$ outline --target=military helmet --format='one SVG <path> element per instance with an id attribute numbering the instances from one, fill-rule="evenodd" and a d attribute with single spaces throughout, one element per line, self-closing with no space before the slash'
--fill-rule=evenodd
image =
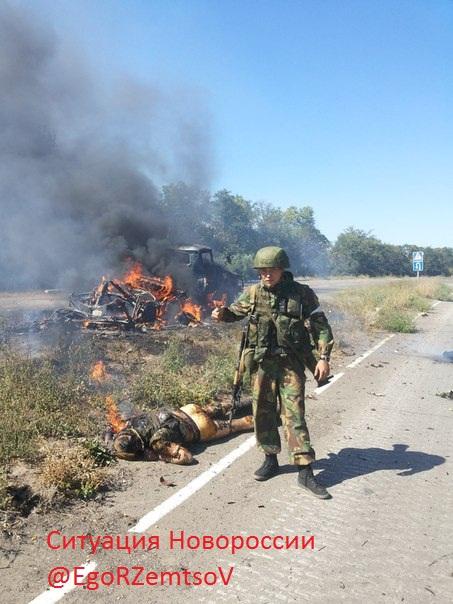
<path id="1" fill-rule="evenodd" d="M 253 265 L 255 269 L 266 268 L 280 268 L 284 269 L 289 268 L 290 265 L 288 255 L 282 248 L 275 246 L 267 246 L 269 247 L 264 247 L 258 250 L 255 256 Z"/>
<path id="2" fill-rule="evenodd" d="M 131 428 L 127 428 L 120 431 L 115 437 L 113 443 L 113 447 L 117 457 L 128 460 L 133 460 L 140 456 L 144 451 L 144 443 L 137 431 Z"/>

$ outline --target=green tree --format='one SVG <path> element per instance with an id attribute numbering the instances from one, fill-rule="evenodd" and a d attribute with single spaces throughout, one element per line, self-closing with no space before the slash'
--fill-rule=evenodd
<path id="1" fill-rule="evenodd" d="M 252 203 L 241 196 L 233 194 L 226 190 L 221 190 L 214 194 L 211 203 L 211 221 L 209 225 L 209 229 L 212 245 L 214 247 L 226 257 L 253 251 L 256 245 L 256 234 L 254 226 L 254 208 Z"/>
<path id="2" fill-rule="evenodd" d="M 292 270 L 300 275 L 326 274 L 329 270 L 329 252 L 330 244 L 328 239 L 316 228 L 313 209 L 309 206 L 301 207 L 291 206 L 285 210 L 266 204 L 261 204 L 256 207 L 256 226 L 258 233 L 259 247 L 266 245 L 278 245 L 286 249 L 290 257 Z"/>
<path id="3" fill-rule="evenodd" d="M 350 227 L 338 236 L 332 250 L 332 254 L 333 272 L 337 274 L 351 274 L 355 275 L 364 274 L 375 276 L 385 273 L 382 267 L 382 243 L 368 232 Z"/>
<path id="4" fill-rule="evenodd" d="M 293 267 L 297 268 L 297 272 L 304 275 L 323 274 L 327 274 L 329 267 L 329 253 L 330 244 L 327 238 L 316 228 L 313 209 L 309 206 L 299 208 L 291 206 L 283 212 L 283 223 L 287 241 L 285 247 L 287 247 L 292 259 Z"/>
<path id="5" fill-rule="evenodd" d="M 424 273 L 431 276 L 438 275 L 445 275 L 447 276 L 453 274 L 453 249 L 445 247 L 441 248 L 436 248 L 426 247 L 424 250 L 425 253 L 424 258 L 425 269 Z"/>

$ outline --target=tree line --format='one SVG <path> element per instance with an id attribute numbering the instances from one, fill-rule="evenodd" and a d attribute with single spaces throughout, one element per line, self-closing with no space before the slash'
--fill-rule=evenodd
<path id="1" fill-rule="evenodd" d="M 290 257 L 292 270 L 298 275 L 313 276 L 340 275 L 399 276 L 412 275 L 412 251 L 423 250 L 425 254 L 424 275 L 453 275 L 453 247 L 436 248 L 419 246 L 415 244 L 396 245 L 384 243 L 368 232 L 350 226 L 339 235 L 335 242 L 330 242 L 316 226 L 313 208 L 292 206 L 283 209 L 268 203 L 253 202 L 226 190 L 221 190 L 213 194 L 181 182 L 162 187 L 161 202 L 164 210 L 172 216 L 174 228 L 173 239 L 180 244 L 202 243 L 214 249 L 218 261 L 247 278 L 253 275 L 252 262 L 255 251 L 266 245 L 278 245 L 286 249 Z"/>

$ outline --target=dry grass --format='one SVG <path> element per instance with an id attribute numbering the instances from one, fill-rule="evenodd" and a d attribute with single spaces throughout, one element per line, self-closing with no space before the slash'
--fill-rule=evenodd
<path id="1" fill-rule="evenodd" d="M 110 484 L 110 473 L 108 468 L 101 466 L 89 447 L 79 443 L 60 442 L 46 443 L 42 446 L 43 458 L 39 472 L 42 485 L 46 488 L 51 489 L 65 497 L 71 497 L 89 499 L 101 490 L 107 488 Z"/>
<path id="2" fill-rule="evenodd" d="M 393 282 L 383 286 L 373 286 L 357 289 L 350 289 L 339 294 L 336 299 L 337 304 L 346 312 L 358 317 L 367 328 L 382 329 L 394 332 L 411 332 L 415 331 L 414 319 L 417 313 L 428 311 L 431 306 L 431 299 L 451 299 L 451 289 L 442 283 L 440 279 L 423 278 L 417 281 L 413 279 L 403 279 L 398 282 Z"/>
<path id="3" fill-rule="evenodd" d="M 453 301 L 453 290 L 439 278 L 424 278 L 422 277 L 416 282 L 415 289 L 418 294 L 429 299 L 449 301 Z"/>
<path id="4" fill-rule="evenodd" d="M 8 482 L 5 469 L 4 467 L 0 467 L 0 510 L 5 510 L 9 508 L 11 503 L 11 498 L 8 491 Z"/>

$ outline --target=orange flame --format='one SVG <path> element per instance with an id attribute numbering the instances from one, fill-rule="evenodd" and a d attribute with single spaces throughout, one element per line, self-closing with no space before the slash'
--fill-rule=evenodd
<path id="1" fill-rule="evenodd" d="M 139 288 L 141 281 L 143 277 L 143 266 L 138 262 L 134 262 L 127 273 L 123 276 L 122 281 L 129 285 L 133 287 Z"/>
<path id="2" fill-rule="evenodd" d="M 194 304 L 189 298 L 180 304 L 181 310 L 185 313 L 189 313 L 197 322 L 201 322 L 202 318 L 202 310 L 201 306 Z"/>
<path id="3" fill-rule="evenodd" d="M 208 306 L 211 308 L 217 308 L 226 306 L 227 304 L 228 297 L 226 293 L 223 293 L 221 299 L 214 299 L 214 294 L 211 293 L 207 295 L 208 301 Z"/>
<path id="4" fill-rule="evenodd" d="M 174 288 L 174 284 L 173 279 L 170 275 L 168 275 L 163 278 L 163 287 L 162 289 L 163 299 L 166 299 L 172 296 L 172 292 Z"/>
<path id="5" fill-rule="evenodd" d="M 169 303 L 178 301 L 182 312 L 187 313 L 190 325 L 194 326 L 201 322 L 202 318 L 202 307 L 192 302 L 190 298 L 181 301 L 181 293 L 175 289 L 175 284 L 171 275 L 162 277 L 147 275 L 143 266 L 140 262 L 129 260 L 129 267 L 121 279 L 109 282 L 107 287 L 107 278 L 104 276 L 92 295 L 92 304 L 98 304 L 104 293 L 113 293 L 115 284 L 122 287 L 149 293 L 157 303 L 155 311 L 155 320 L 152 324 L 152 328 L 157 330 L 162 328 L 166 323 L 166 315 Z M 209 297 L 209 306 L 213 307 L 226 305 L 226 294 L 223 296 L 221 301 L 213 300 L 212 293 Z M 93 326 L 93 322 L 89 320 L 83 322 L 83 326 L 86 328 Z M 98 379 L 94 375 L 92 379 Z"/>
<path id="6" fill-rule="evenodd" d="M 145 275 L 144 272 L 143 265 L 138 262 L 134 262 L 127 273 L 123 276 L 122 281 L 130 287 L 149 291 L 154 294 L 159 301 L 166 301 L 174 296 L 173 292 L 174 288 L 174 283 L 172 277 L 169 275 L 162 278 L 160 277 Z"/>
<path id="7" fill-rule="evenodd" d="M 122 419 L 114 399 L 111 395 L 110 395 L 105 398 L 105 403 L 107 412 L 107 416 L 106 414 L 108 424 L 112 427 L 115 433 L 117 433 L 126 427 L 126 422 Z"/>
<path id="8" fill-rule="evenodd" d="M 159 330 L 165 322 L 164 318 L 166 310 L 165 304 L 176 299 L 174 291 L 174 283 L 173 278 L 169 275 L 161 277 L 145 275 L 143 267 L 139 262 L 134 262 L 127 273 L 123 276 L 122 281 L 129 287 L 147 291 L 153 295 L 155 299 L 164 304 L 157 309 L 156 316 L 156 321 L 153 327 Z"/>
<path id="9" fill-rule="evenodd" d="M 107 374 L 104 363 L 101 359 L 93 364 L 90 374 L 91 379 L 98 382 L 101 382 L 105 380 L 107 376 Z"/>

